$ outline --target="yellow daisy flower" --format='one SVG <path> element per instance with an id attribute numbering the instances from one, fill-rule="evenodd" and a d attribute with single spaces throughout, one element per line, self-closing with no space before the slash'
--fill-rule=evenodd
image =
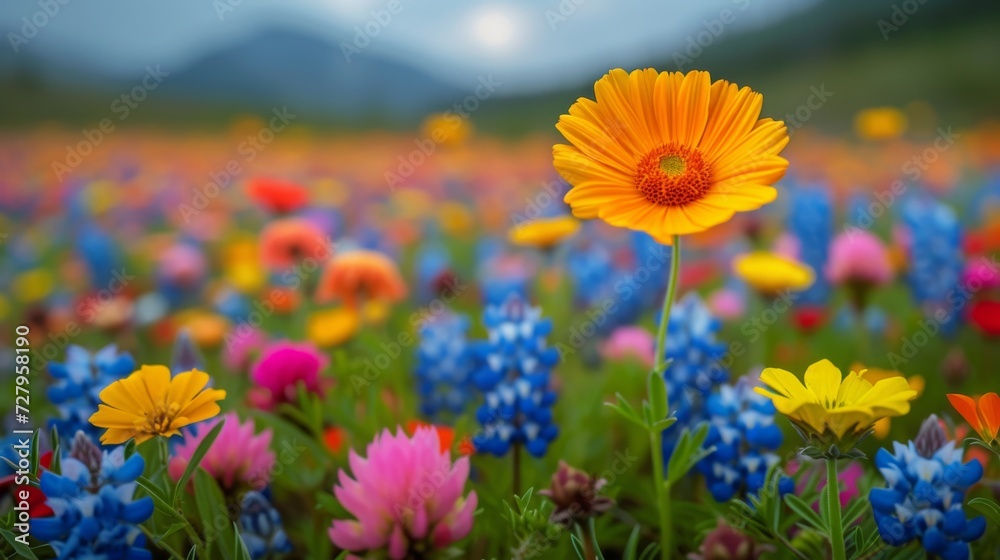
<path id="1" fill-rule="evenodd" d="M 784 290 L 801 291 L 811 286 L 815 279 L 813 270 L 806 265 L 778 254 L 764 251 L 757 251 L 736 257 L 733 264 L 734 273 L 758 292 L 767 297 L 773 296 Z"/>
<path id="2" fill-rule="evenodd" d="M 138 445 L 156 436 L 171 436 L 179 434 L 181 428 L 216 416 L 221 411 L 218 402 L 227 396 L 224 390 L 205 388 L 210 379 L 207 373 L 195 370 L 180 373 L 172 378 L 168 368 L 161 365 L 144 365 L 128 377 L 113 383 L 101 391 L 99 397 L 103 402 L 89 420 L 92 425 L 107 429 L 100 439 L 101 443 L 109 445 L 121 444 L 133 437 Z"/>
<path id="3" fill-rule="evenodd" d="M 789 162 L 778 155 L 789 141 L 785 123 L 760 117 L 763 95 L 720 79 L 713 83 L 708 72 L 658 72 L 652 68 L 628 73 L 616 68 L 594 83 L 596 101 L 580 97 L 560 119 L 557 128 L 571 144 L 554 146 L 554 167 L 572 187 L 564 198 L 577 218 L 599 218 L 612 225 L 647 232 L 662 243 L 671 243 L 672 236 L 699 232 L 729 220 L 735 212 L 753 210 L 776 199 L 774 185 L 784 174 Z"/>
<path id="4" fill-rule="evenodd" d="M 571 216 L 558 216 L 560 217 L 541 218 L 529 221 L 516 225 L 509 230 L 508 235 L 510 242 L 516 245 L 535 247 L 541 249 L 549 249 L 576 233 L 580 227 L 580 222 Z"/>
<path id="5" fill-rule="evenodd" d="M 916 398 L 920 397 L 926 385 L 925 379 L 921 375 L 916 375 L 909 377 L 905 377 L 898 371 L 875 368 L 867 368 L 856 362 L 852 367 L 852 371 L 859 371 L 863 378 L 873 384 L 879 381 L 893 377 L 901 377 L 905 379 L 910 389 L 916 391 Z M 891 427 L 891 419 L 887 417 L 877 421 L 873 427 L 874 431 L 874 436 L 879 439 L 885 439 L 889 434 Z"/>
<path id="6" fill-rule="evenodd" d="M 842 450 L 850 449 L 857 437 L 868 431 L 881 418 L 906 415 L 910 409 L 909 402 L 918 396 L 902 376 L 890 376 L 873 384 L 858 373 L 852 372 L 842 379 L 841 371 L 828 360 L 822 360 L 810 366 L 805 372 L 803 385 L 795 375 L 782 369 L 765 368 L 760 376 L 766 387 L 758 387 L 754 390 L 771 400 L 777 410 L 789 418 L 808 439 L 831 443 L 849 443 Z"/>

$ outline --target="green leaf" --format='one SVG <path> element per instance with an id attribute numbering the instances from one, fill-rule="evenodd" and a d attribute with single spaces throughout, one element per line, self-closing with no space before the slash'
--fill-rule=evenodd
<path id="1" fill-rule="evenodd" d="M 866 499 L 856 499 L 851 501 L 842 515 L 843 523 L 845 527 L 852 525 L 856 520 L 864 514 L 867 509 L 870 502 Z"/>
<path id="2" fill-rule="evenodd" d="M 829 500 L 830 488 L 829 485 L 824 487 L 820 493 L 820 506 L 821 518 L 824 524 L 824 527 L 829 528 L 831 517 L 831 513 L 829 505 Z"/>
<path id="3" fill-rule="evenodd" d="M 604 405 L 613 409 L 626 419 L 643 428 L 644 429 L 648 429 L 647 424 L 639 417 L 638 413 L 635 409 L 625 398 L 621 393 L 616 393 L 617 403 L 603 403 Z"/>
<path id="4" fill-rule="evenodd" d="M 219 434 L 224 425 L 221 419 L 205 436 L 194 452 L 182 475 L 178 480 L 171 493 L 169 502 L 176 507 L 178 498 L 193 474 L 198 467 Z"/>
<path id="5" fill-rule="evenodd" d="M 172 518 L 180 516 L 176 509 L 169 503 L 166 494 L 151 481 L 145 477 L 139 476 L 136 481 L 137 485 L 145 491 L 152 499 L 156 510 Z"/>
<path id="6" fill-rule="evenodd" d="M 196 547 L 192 547 L 187 556 L 187 560 L 197 560 L 197 551 Z"/>
<path id="7" fill-rule="evenodd" d="M 232 557 L 236 560 L 253 560 L 239 532 L 236 522 L 232 522 L 232 527 L 235 537 L 235 543 Z"/>
<path id="8" fill-rule="evenodd" d="M 594 560 L 592 559 L 587 559 L 584 554 L 582 543 L 582 539 L 574 533 L 571 536 L 571 542 L 574 550 L 577 556 L 581 560 Z"/>
<path id="9" fill-rule="evenodd" d="M 821 532 L 825 533 L 827 528 L 819 514 L 814 511 L 810 505 L 799 497 L 793 494 L 788 494 L 784 496 L 784 503 L 805 522 L 813 528 Z"/>
<path id="10" fill-rule="evenodd" d="M 633 527 L 625 547 L 623 555 L 623 560 L 637 560 L 636 556 L 637 552 L 640 531 L 640 527 L 638 524 Z"/>
<path id="11" fill-rule="evenodd" d="M 702 445 L 707 437 L 709 429 L 708 424 L 701 424 L 693 434 L 689 428 L 683 431 L 668 464 L 667 479 L 670 484 L 675 483 L 684 477 L 694 466 L 697 462 L 714 452 L 715 448 L 702 449 Z"/>
<path id="12" fill-rule="evenodd" d="M 0 534 L 8 544 L 10 544 L 21 558 L 26 558 L 34 560 L 38 560 L 37 557 L 28 546 L 16 540 L 16 535 L 12 532 L 5 529 L 0 529 Z"/>
<path id="13" fill-rule="evenodd" d="M 644 550 L 640 556 L 638 560 L 652 560 L 659 555 L 659 544 L 654 542 L 649 544 Z"/>
<path id="14" fill-rule="evenodd" d="M 654 422 L 652 427 L 653 431 L 660 432 L 668 428 L 677 422 L 677 417 L 668 417 Z"/>
<path id="15" fill-rule="evenodd" d="M 188 525 L 186 521 L 174 523 L 162 534 L 158 536 L 153 540 L 153 544 L 159 544 L 163 540 L 169 536 L 175 533 L 184 529 Z"/>
<path id="16" fill-rule="evenodd" d="M 1000 506 L 995 501 L 980 497 L 972 499 L 968 503 L 969 506 L 984 514 L 993 524 L 1000 525 Z"/>
<path id="17" fill-rule="evenodd" d="M 206 547 L 213 547 L 221 553 L 223 558 L 229 558 L 234 546 L 234 541 L 232 532 L 228 530 L 231 522 L 228 511 L 225 506 L 226 501 L 218 485 L 212 476 L 203 470 L 197 470 L 193 476 L 194 482 L 196 507 L 202 528 L 202 533 Z"/>

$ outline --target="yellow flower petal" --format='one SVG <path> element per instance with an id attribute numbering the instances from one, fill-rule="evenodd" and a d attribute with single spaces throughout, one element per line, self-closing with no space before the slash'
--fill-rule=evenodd
<path id="1" fill-rule="evenodd" d="M 824 359 L 815 363 L 808 367 L 804 375 L 805 385 L 816 397 L 817 401 L 825 404 L 837 401 L 838 393 L 841 383 L 842 375 L 841 371 L 837 368 L 828 360 Z"/>

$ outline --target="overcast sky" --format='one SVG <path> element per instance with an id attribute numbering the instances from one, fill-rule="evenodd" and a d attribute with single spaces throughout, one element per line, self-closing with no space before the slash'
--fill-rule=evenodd
<path id="1" fill-rule="evenodd" d="M 20 53 L 61 59 L 112 74 L 131 74 L 153 62 L 175 69 L 219 46 L 234 43 L 267 25 L 290 26 L 322 36 L 336 45 L 355 43 L 355 26 L 377 32 L 358 57 L 372 52 L 406 61 L 453 82 L 465 84 L 469 76 L 488 71 L 504 76 L 512 90 L 545 89 L 579 81 L 614 66 L 629 67 L 655 57 L 668 56 L 709 25 L 728 34 L 763 25 L 807 4 L 802 0 L 470 0 L 69 0 L 34 36 L 18 47 Z M 22 33 L 23 17 L 31 18 L 40 8 L 37 0 L 4 0 L 0 6 L 0 26 L 7 40 L 3 48 L 12 50 L 9 33 Z M 729 10 L 729 23 L 717 23 L 723 10 Z M 385 9 L 397 1 L 396 15 Z M 372 11 L 381 12 L 381 24 Z"/>

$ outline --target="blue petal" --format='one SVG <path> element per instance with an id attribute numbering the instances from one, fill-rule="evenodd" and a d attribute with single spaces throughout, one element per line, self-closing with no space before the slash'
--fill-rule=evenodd
<path id="1" fill-rule="evenodd" d="M 969 542 L 977 540 L 984 534 L 986 527 L 986 520 L 984 516 L 979 516 L 966 521 L 965 528 L 959 538 L 965 542 Z"/>

